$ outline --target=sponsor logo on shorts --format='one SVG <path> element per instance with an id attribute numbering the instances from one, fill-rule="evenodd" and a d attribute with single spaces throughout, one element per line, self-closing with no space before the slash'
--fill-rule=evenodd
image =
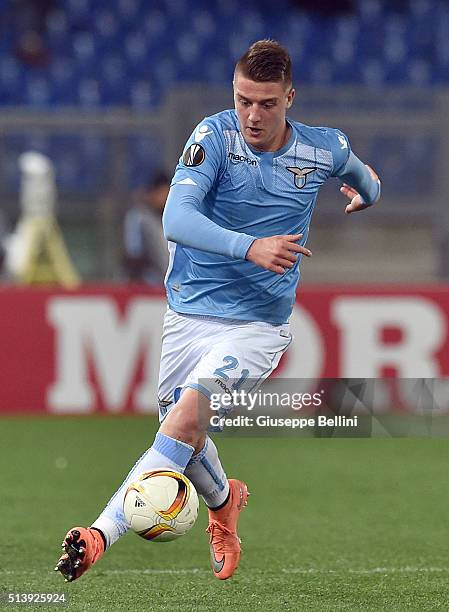
<path id="1" fill-rule="evenodd" d="M 217 385 L 223 389 L 226 393 L 231 394 L 233 393 L 231 391 L 222 380 L 218 378 L 217 377 L 214 381 Z"/>

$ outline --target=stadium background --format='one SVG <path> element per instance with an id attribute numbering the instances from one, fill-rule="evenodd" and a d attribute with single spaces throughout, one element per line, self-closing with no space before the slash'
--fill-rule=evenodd
<path id="1" fill-rule="evenodd" d="M 155 425 L 153 417 L 124 414 L 153 412 L 163 292 L 122 283 L 121 223 L 133 189 L 163 165 L 171 173 L 186 138 L 199 119 L 232 104 L 231 83 L 234 62 L 254 39 L 273 37 L 285 44 L 292 54 L 297 95 L 291 117 L 308 124 L 337 126 L 347 133 L 356 152 L 377 170 L 383 181 L 383 201 L 371 211 L 345 218 L 337 182 L 330 182 L 321 192 L 308 243 L 315 256 L 303 264 L 303 282 L 295 315 L 296 347 L 283 365 L 282 376 L 382 377 L 449 377 L 449 121 L 449 4 L 443 0 L 348 0 L 332 2 L 245 0 L 161 0 L 2 0 L 0 8 L 0 213 L 10 231 L 19 219 L 20 154 L 31 149 L 47 155 L 55 165 L 58 194 L 57 217 L 74 264 L 84 282 L 76 289 L 18 286 L 5 276 L 0 289 L 0 327 L 3 344 L 0 388 L 3 521 L 0 587 L 7 589 L 54 591 L 60 585 L 48 571 L 68 523 L 91 521 L 134 459 L 149 445 Z M 186 542 L 161 553 L 125 537 L 87 580 L 89 595 L 74 584 L 70 609 L 121 609 L 144 602 L 148 609 L 210 610 L 219 596 L 224 610 L 361 609 L 441 609 L 447 609 L 445 531 L 447 440 L 305 440 L 270 440 L 273 459 L 265 470 L 254 470 L 267 460 L 259 440 L 226 439 L 220 443 L 227 466 L 249 480 L 258 500 L 247 509 L 248 556 L 231 588 L 224 591 L 209 580 L 205 542 L 198 526 Z M 271 525 L 278 508 L 273 500 L 301 510 L 288 517 L 289 528 L 275 540 L 260 537 L 261 525 Z M 396 392 L 385 400 L 382 410 L 417 409 L 412 401 L 402 405 Z M 441 412 L 449 412 L 449 393 L 442 393 Z M 291 533 L 300 534 L 300 545 L 291 549 Z M 31 494 L 33 517 L 23 512 Z M 98 414 L 87 419 L 57 414 Z M 152 601 L 143 598 L 142 582 Z M 29 415 L 46 413 L 45 420 Z M 106 420 L 103 413 L 119 415 Z"/>

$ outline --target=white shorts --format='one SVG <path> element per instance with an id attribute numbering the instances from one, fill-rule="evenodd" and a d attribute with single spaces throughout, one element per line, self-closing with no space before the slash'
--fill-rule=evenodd
<path id="1" fill-rule="evenodd" d="M 164 321 L 161 360 L 158 390 L 159 414 L 161 422 L 186 387 L 196 388 L 209 397 L 214 393 L 223 394 L 223 385 L 231 381 L 246 392 L 252 391 L 267 378 L 277 366 L 282 355 L 286 351 L 292 340 L 288 324 L 277 325 L 261 322 L 249 322 L 191 315 L 182 315 L 168 309 Z"/>

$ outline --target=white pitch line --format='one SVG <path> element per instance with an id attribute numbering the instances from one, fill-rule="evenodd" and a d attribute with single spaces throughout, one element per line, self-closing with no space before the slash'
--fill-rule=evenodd
<path id="1" fill-rule="evenodd" d="M 137 569 L 113 570 L 107 570 L 102 573 L 121 575 L 119 574 L 139 574 L 137 575 L 146 574 L 191 574 L 206 573 L 210 573 L 209 569 L 192 568 L 182 569 L 156 569 L 149 568 L 141 570 Z"/>
<path id="2" fill-rule="evenodd" d="M 102 574 L 110 575 L 133 574 L 139 575 L 146 574 L 187 574 L 210 573 L 210 570 L 197 568 L 175 569 L 154 569 L 150 568 L 138 569 L 119 569 L 115 570 L 111 569 L 107 570 L 98 570 Z M 30 575 L 41 575 L 42 572 L 35 570 L 0 570 L 0 575 L 21 575 L 25 574 Z"/>
<path id="3" fill-rule="evenodd" d="M 385 568 L 379 567 L 366 570 L 349 570 L 350 572 L 355 573 L 365 574 L 384 573 L 421 573 L 419 572 L 428 573 L 449 573 L 449 568 L 439 567 L 422 567 L 404 566 L 406 567 L 392 568 Z"/>
<path id="4" fill-rule="evenodd" d="M 288 574 L 336 574 L 346 572 L 353 574 L 382 574 L 405 573 L 449 573 L 449 567 L 420 567 L 407 566 L 403 567 L 379 567 L 364 569 L 358 569 L 348 568 L 341 570 L 310 568 L 283 568 L 281 571 Z"/>
<path id="5" fill-rule="evenodd" d="M 362 569 L 353 568 L 335 569 L 293 567 L 289 568 L 283 568 L 279 571 L 285 574 L 298 574 L 305 575 L 310 574 L 328 575 L 345 573 L 366 575 L 383 574 L 422 573 L 449 573 L 449 567 L 425 567 L 405 566 L 403 567 L 378 567 Z M 130 568 L 126 569 L 117 569 L 97 570 L 103 575 L 182 575 L 209 574 L 211 570 L 200 568 L 185 568 L 173 569 L 167 568 L 163 569 L 149 568 L 137 569 Z M 32 570 L 7 570 L 0 569 L 0 575 L 42 575 L 42 571 Z M 278 575 L 280 572 L 252 569 L 250 574 L 269 575 Z"/>

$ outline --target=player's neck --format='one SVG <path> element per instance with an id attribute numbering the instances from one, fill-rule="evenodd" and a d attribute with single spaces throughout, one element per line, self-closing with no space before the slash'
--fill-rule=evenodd
<path id="1" fill-rule="evenodd" d="M 291 126 L 289 125 L 287 121 L 286 120 L 284 132 L 281 144 L 279 146 L 276 150 L 276 151 L 281 149 L 286 145 L 290 138 L 292 130 Z"/>
<path id="2" fill-rule="evenodd" d="M 286 145 L 290 138 L 292 129 L 288 122 L 285 123 L 285 128 L 283 132 L 281 137 L 275 139 L 271 144 L 266 147 L 262 149 L 256 147 L 252 147 L 257 151 L 264 152 L 271 152 L 275 153 L 281 149 Z"/>

